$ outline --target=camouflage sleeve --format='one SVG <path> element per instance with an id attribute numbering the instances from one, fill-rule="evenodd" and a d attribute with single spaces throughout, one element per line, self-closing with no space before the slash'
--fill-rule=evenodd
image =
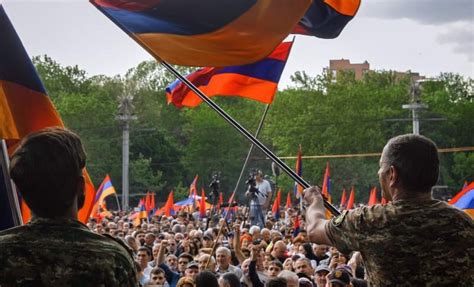
<path id="1" fill-rule="evenodd" d="M 362 207 L 352 210 L 346 210 L 340 215 L 331 219 L 326 225 L 326 232 L 333 246 L 337 248 L 341 252 L 347 254 L 353 251 L 361 250 L 361 245 L 365 243 L 370 236 L 370 229 L 369 222 L 371 222 L 370 218 L 372 217 L 371 212 L 367 207 Z"/>

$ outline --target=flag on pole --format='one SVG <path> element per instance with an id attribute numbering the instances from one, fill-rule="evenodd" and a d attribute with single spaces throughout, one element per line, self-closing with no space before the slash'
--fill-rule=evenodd
<path id="1" fill-rule="evenodd" d="M 145 202 L 143 198 L 141 199 L 140 199 L 138 207 L 138 212 L 135 217 L 133 222 L 134 226 L 138 226 L 141 224 L 141 220 L 143 219 L 147 219 L 147 215 L 145 207 Z"/>
<path id="2" fill-rule="evenodd" d="M 352 186 L 350 195 L 347 203 L 347 208 L 345 209 L 349 210 L 354 208 L 355 194 L 355 190 L 354 186 Z"/>
<path id="3" fill-rule="evenodd" d="M 218 208 L 219 211 L 221 207 L 224 202 L 223 193 L 221 192 L 219 192 L 218 204 L 217 208 Z"/>
<path id="4" fill-rule="evenodd" d="M 164 211 L 166 216 L 171 216 L 175 214 L 174 204 L 173 191 L 171 191 L 168 197 L 167 201 L 165 205 Z"/>
<path id="5" fill-rule="evenodd" d="M 332 185 L 330 175 L 330 171 L 329 162 L 327 162 L 327 163 L 323 180 L 322 189 L 322 194 L 326 199 L 329 203 L 332 203 L 332 199 L 331 192 Z M 332 217 L 332 213 L 328 210 L 326 208 L 326 218 L 329 219 Z"/>
<path id="6" fill-rule="evenodd" d="M 221 67 L 248 64 L 255 62 L 267 56 L 280 43 L 285 39 L 305 13 L 311 4 L 311 0 L 203 0 L 199 1 L 191 0 L 166 0 L 134 1 L 112 0 L 90 0 L 96 7 L 133 39 L 156 58 L 164 60 L 172 64 L 188 66 L 208 66 Z"/>
<path id="7" fill-rule="evenodd" d="M 195 196 L 197 193 L 197 182 L 199 177 L 197 174 L 194 179 L 193 180 L 193 181 L 190 186 L 189 195 L 189 197 Z"/>
<path id="8" fill-rule="evenodd" d="M 94 201 L 94 203 L 90 217 L 95 216 L 98 211 L 99 211 L 99 207 L 103 205 L 105 197 L 116 194 L 116 191 L 112 184 L 111 180 L 108 174 L 107 174 L 104 179 L 103 181 L 97 190 Z"/>
<path id="9" fill-rule="evenodd" d="M 454 197 L 449 201 L 449 205 L 450 204 L 457 207 L 461 209 L 467 213 L 474 219 L 474 182 L 471 182 L 470 184 L 465 187 Z"/>
<path id="10" fill-rule="evenodd" d="M 300 144 L 299 146 L 298 153 L 296 163 L 295 171 L 301 178 L 302 174 L 302 168 L 303 170 L 302 161 L 302 149 Z M 296 182 L 295 181 L 294 188 L 294 193 L 296 198 L 300 198 L 300 200 L 303 193 L 303 187 Z"/>
<path id="11" fill-rule="evenodd" d="M 287 195 L 286 203 L 285 208 L 288 209 L 292 207 L 291 196 L 291 192 L 288 192 Z"/>
<path id="12" fill-rule="evenodd" d="M 341 209 L 345 209 L 345 207 L 347 200 L 346 190 L 347 189 L 343 188 L 341 199 L 340 206 Z"/>
<path id="13" fill-rule="evenodd" d="M 321 38 L 327 38 L 325 39 L 335 38 L 339 35 L 346 25 L 356 14 L 360 5 L 360 0 L 313 0 L 310 7 L 293 31 L 294 34 L 300 34 L 314 36 Z"/>
<path id="14" fill-rule="evenodd" d="M 368 204 L 369 207 L 374 205 L 377 204 L 377 189 L 375 186 L 373 189 L 372 187 L 370 194 Z"/>
<path id="15" fill-rule="evenodd" d="M 281 190 L 278 190 L 277 196 L 276 196 L 272 207 L 272 211 L 273 215 L 276 220 L 280 219 L 280 214 L 281 196 Z"/>
<path id="16" fill-rule="evenodd" d="M 295 218 L 293 228 L 293 237 L 295 237 L 299 234 L 300 230 L 300 221 L 299 216 L 298 214 Z"/>
<path id="17" fill-rule="evenodd" d="M 206 209 L 205 192 L 203 188 L 201 190 L 201 196 L 199 210 L 199 215 L 201 219 L 206 217 Z"/>
<path id="18" fill-rule="evenodd" d="M 0 138 L 5 139 L 10 153 L 12 153 L 21 139 L 31 133 L 47 127 L 65 127 L 59 115 L 49 97 L 22 43 L 4 10 L 0 3 Z M 95 196 L 95 190 L 92 182 L 86 170 L 84 170 L 83 174 L 85 178 L 85 202 L 78 214 L 78 219 L 84 223 L 86 223 L 92 210 Z M 30 219 L 30 213 L 29 208 L 22 202 L 21 202 L 23 222 L 25 223 Z"/>
<path id="19" fill-rule="evenodd" d="M 238 66 L 218 67 L 208 67 L 200 69 L 187 76 L 187 79 L 209 97 L 216 96 L 237 96 L 254 100 L 268 104 L 272 103 L 280 79 L 290 52 L 293 42 L 284 42 L 279 45 L 269 56 L 257 62 L 245 65 Z M 181 81 L 177 79 L 171 85 L 166 88 L 167 101 L 179 108 L 184 106 L 189 107 L 195 107 L 203 101 Z"/>
<path id="20" fill-rule="evenodd" d="M 145 209 L 147 214 L 149 214 L 151 210 L 151 194 L 148 192 L 147 191 L 145 198 Z"/>
<path id="21" fill-rule="evenodd" d="M 152 213 L 153 215 L 156 209 L 155 198 L 155 192 L 152 192 L 151 203 L 151 207 Z"/>

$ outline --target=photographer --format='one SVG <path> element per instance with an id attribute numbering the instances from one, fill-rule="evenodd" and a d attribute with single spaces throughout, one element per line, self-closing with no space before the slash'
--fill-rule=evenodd
<path id="1" fill-rule="evenodd" d="M 251 199 L 250 204 L 250 215 L 251 225 L 255 225 L 261 227 L 259 228 L 264 228 L 265 226 L 264 216 L 269 207 L 272 196 L 271 186 L 269 182 L 263 178 L 263 172 L 260 170 L 258 170 L 253 173 L 253 177 L 247 181 L 249 187 L 246 193 L 246 197 L 248 197 Z"/>

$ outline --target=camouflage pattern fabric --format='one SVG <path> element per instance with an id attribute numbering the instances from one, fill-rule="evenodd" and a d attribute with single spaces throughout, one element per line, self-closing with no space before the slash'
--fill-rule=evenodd
<path id="1" fill-rule="evenodd" d="M 377 205 L 370 207 L 365 206 L 360 208 L 344 212 L 339 216 L 332 219 L 326 226 L 326 230 L 333 245 L 340 251 L 347 254 L 351 251 L 361 251 L 367 271 L 370 286 L 474 286 L 474 267 L 472 263 L 474 255 L 474 228 L 473 221 L 463 212 L 443 202 L 435 200 L 423 202 L 396 201 L 385 206 Z"/>
<path id="2" fill-rule="evenodd" d="M 33 218 L 28 224 L 6 230 L 0 232 L 0 286 L 138 286 L 133 259 L 124 247 L 112 239 L 90 232 L 87 227 L 78 221 L 70 219 L 55 219 Z"/>

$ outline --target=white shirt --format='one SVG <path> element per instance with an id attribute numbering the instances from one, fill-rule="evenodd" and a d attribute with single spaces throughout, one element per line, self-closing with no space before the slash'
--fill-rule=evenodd
<path id="1" fill-rule="evenodd" d="M 272 191 L 270 183 L 266 180 L 264 179 L 260 182 L 256 181 L 256 187 L 259 191 L 260 192 L 256 193 L 258 203 L 257 201 L 256 203 L 253 199 L 251 204 L 255 204 L 264 205 L 268 197 Z"/>

